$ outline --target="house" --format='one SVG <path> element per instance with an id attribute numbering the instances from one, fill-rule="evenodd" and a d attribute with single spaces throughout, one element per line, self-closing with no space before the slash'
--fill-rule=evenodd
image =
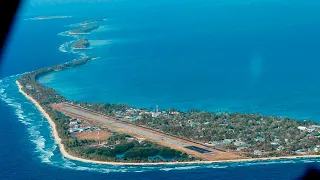
<path id="1" fill-rule="evenodd" d="M 320 126 L 318 125 L 311 125 L 310 128 L 320 129 Z"/>
<path id="2" fill-rule="evenodd" d="M 259 156 L 263 155 L 263 152 L 259 150 L 254 150 L 253 154 Z"/>
<path id="3" fill-rule="evenodd" d="M 121 119 L 125 117 L 121 115 L 116 115 L 117 120 L 118 119 Z"/>
<path id="4" fill-rule="evenodd" d="M 225 139 L 221 142 L 226 145 L 227 145 L 233 142 L 235 140 L 231 139 Z"/>
<path id="5" fill-rule="evenodd" d="M 280 144 L 277 142 L 271 142 L 270 144 L 274 146 L 276 146 Z"/>
<path id="6" fill-rule="evenodd" d="M 79 132 L 79 129 L 77 128 L 72 128 L 68 131 L 71 133 Z"/>
<path id="7" fill-rule="evenodd" d="M 257 137 L 253 140 L 258 141 L 263 141 L 261 142 L 265 141 L 265 138 L 261 137 Z"/>
<path id="8" fill-rule="evenodd" d="M 275 137 L 274 142 L 280 142 L 280 139 L 276 138 Z"/>
<path id="9" fill-rule="evenodd" d="M 307 152 L 309 150 L 305 149 L 301 149 L 294 151 L 299 154 L 303 154 Z"/>
<path id="10" fill-rule="evenodd" d="M 91 129 L 97 131 L 102 130 L 98 127 L 95 126 L 91 127 Z"/>
<path id="11" fill-rule="evenodd" d="M 87 131 L 92 127 L 89 126 L 85 127 L 79 128 L 79 132 L 86 132 Z"/>
<path id="12" fill-rule="evenodd" d="M 246 143 L 242 141 L 239 140 L 233 143 L 235 144 L 233 145 L 238 146 L 242 146 L 246 145 Z"/>
<path id="13" fill-rule="evenodd" d="M 176 111 L 172 111 L 168 114 L 174 115 L 178 115 L 180 113 Z"/>
<path id="14" fill-rule="evenodd" d="M 129 114 L 134 113 L 134 109 L 130 108 L 131 109 L 127 109 L 126 112 L 129 113 Z"/>
<path id="15" fill-rule="evenodd" d="M 309 127 L 305 129 L 309 132 L 312 132 L 316 130 L 316 128 L 310 127 Z"/>
<path id="16" fill-rule="evenodd" d="M 146 139 L 144 138 L 137 138 L 138 142 L 140 143 Z"/>
<path id="17" fill-rule="evenodd" d="M 222 142 L 218 141 L 213 141 L 213 144 L 217 146 L 220 145 L 222 145 Z"/>
<path id="18" fill-rule="evenodd" d="M 298 129 L 303 131 L 307 130 L 307 127 L 303 126 L 298 126 Z"/>
<path id="19" fill-rule="evenodd" d="M 135 140 L 136 139 L 132 137 L 128 137 L 125 139 L 129 142 L 131 142 Z"/>
<path id="20" fill-rule="evenodd" d="M 212 142 L 208 142 L 204 144 L 207 146 L 214 146 L 216 145 Z"/>
<path id="21" fill-rule="evenodd" d="M 161 112 L 153 112 L 151 113 L 152 117 L 157 117 L 161 115 Z"/>
<path id="22" fill-rule="evenodd" d="M 69 126 L 73 126 L 78 124 L 78 122 L 76 121 L 71 121 L 69 124 Z"/>
<path id="23" fill-rule="evenodd" d="M 28 85 L 30 84 L 26 85 L 26 88 L 30 90 L 31 90 L 35 89 L 30 85 Z"/>
<path id="24" fill-rule="evenodd" d="M 198 125 L 198 124 L 193 122 L 189 125 L 192 127 L 194 127 Z"/>
<path id="25" fill-rule="evenodd" d="M 248 147 L 242 146 L 238 147 L 237 148 L 238 152 L 239 151 L 243 149 L 246 149 Z"/>
<path id="26" fill-rule="evenodd" d="M 280 151 L 284 150 L 284 146 L 278 146 L 276 150 L 276 151 Z"/>

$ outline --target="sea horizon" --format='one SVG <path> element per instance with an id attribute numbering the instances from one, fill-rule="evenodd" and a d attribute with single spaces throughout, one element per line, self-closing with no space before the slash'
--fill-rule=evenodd
<path id="1" fill-rule="evenodd" d="M 177 5 L 170 8 L 174 18 L 170 21 L 168 16 L 159 16 L 157 12 L 151 12 L 140 7 L 127 12 L 134 15 L 129 18 L 111 14 L 104 16 L 100 13 L 86 17 L 79 17 L 75 16 L 68 20 L 75 22 L 93 18 L 106 18 L 99 29 L 86 35 L 66 35 L 65 31 L 58 34 L 67 40 L 59 46 L 59 50 L 74 58 L 86 55 L 101 58 L 95 62 L 78 68 L 50 74 L 39 79 L 40 83 L 53 88 L 69 99 L 74 100 L 127 104 L 135 107 L 154 108 L 157 103 L 161 109 L 173 108 L 185 111 L 193 109 L 208 111 L 223 111 L 261 114 L 294 118 L 300 120 L 306 120 L 320 121 L 320 113 L 316 105 L 320 102 L 317 93 L 320 89 L 317 70 L 315 65 L 320 56 L 314 49 L 319 44 L 317 31 L 320 27 L 319 20 L 310 20 L 313 9 L 308 9 L 308 14 L 304 14 L 309 6 L 298 10 L 289 6 L 288 15 L 284 16 L 280 5 L 274 7 L 270 4 L 257 2 L 241 7 L 234 6 L 229 4 L 223 5 L 212 4 L 208 3 L 208 7 L 200 3 L 192 4 Z M 88 38 L 93 46 L 89 50 L 77 51 L 70 50 L 70 44 L 78 38 Z M 198 15 L 191 13 L 176 13 L 172 10 L 177 7 L 187 9 L 193 6 Z M 263 5 L 269 5 L 273 14 L 259 12 Z M 140 10 L 145 11 L 150 17 L 141 19 L 140 14 L 133 14 Z M 296 16 L 297 12 L 302 16 L 296 21 L 292 21 L 289 15 Z M 67 31 L 70 27 L 76 27 L 77 23 L 65 24 Z M 215 11 L 211 16 L 206 16 L 206 12 Z M 250 18 L 250 14 L 256 14 L 257 18 Z M 309 44 L 312 48 L 304 48 Z M 156 24 L 152 19 L 158 19 Z M 205 25 L 206 20 L 211 23 Z M 198 23 L 198 27 L 193 26 Z M 201 8 L 202 13 L 198 12 Z"/>
<path id="2" fill-rule="evenodd" d="M 129 5 L 135 4 L 131 11 L 125 2 L 111 2 L 107 13 L 101 15 L 102 7 L 98 8 L 98 12 L 79 16 L 76 12 L 53 12 L 49 14 L 57 16 L 71 16 L 64 19 L 30 20 L 25 19 L 48 14 L 40 13 L 19 16 L 7 47 L 0 77 L 1 116 L 8 120 L 2 128 L 4 135 L 9 134 L 12 139 L 1 142 L 0 147 L 14 147 L 10 141 L 16 141 L 18 146 L 26 146 L 21 155 L 16 155 L 21 148 L 3 152 L 1 156 L 13 166 L 15 160 L 22 159 L 15 170 L 22 168 L 31 169 L 22 163 L 27 163 L 30 158 L 33 166 L 42 169 L 33 176 L 38 177 L 48 173 L 61 172 L 62 176 L 70 178 L 89 177 L 139 178 L 136 174 L 144 175 L 147 179 L 160 178 L 173 178 L 163 173 L 170 171 L 178 177 L 196 179 L 193 173 L 203 178 L 214 177 L 220 179 L 237 178 L 248 178 L 265 179 L 279 177 L 289 179 L 302 174 L 306 164 L 319 166 L 319 158 L 254 162 L 221 163 L 206 165 L 170 165 L 150 167 L 124 167 L 77 162 L 63 158 L 51 134 L 51 128 L 46 120 L 33 105 L 18 92 L 14 82 L 22 73 L 62 63 L 85 56 L 100 57 L 95 61 L 80 67 L 50 74 L 40 78 L 39 82 L 54 89 L 71 100 L 128 104 L 135 107 L 154 108 L 157 103 L 161 109 L 174 108 L 185 111 L 192 109 L 208 111 L 226 111 L 290 117 L 299 120 L 307 119 L 320 122 L 320 112 L 316 106 L 320 102 L 317 66 L 320 56 L 316 49 L 319 42 L 320 21 L 314 17 L 320 4 L 316 2 L 302 5 L 297 2 L 289 7 L 286 1 L 278 3 L 270 0 L 268 3 L 258 2 L 244 6 L 237 4 L 219 4 L 219 11 L 215 3 L 205 5 L 198 3 L 193 7 L 191 3 L 172 2 L 166 16 L 159 16 L 160 10 L 150 9 L 138 12 L 146 6 L 161 7 L 158 1 L 141 6 L 129 1 Z M 70 29 L 76 27 L 80 21 L 97 18 L 106 18 L 100 29 L 89 34 L 72 36 L 65 34 Z M 70 47 L 71 43 L 82 37 L 87 37 L 93 46 L 89 49 L 73 52 Z M 1 166 L 7 173 L 3 177 L 23 180 L 22 173 L 11 174 L 8 167 Z M 261 11 L 262 6 L 268 4 L 271 8 L 273 16 Z M 288 20 L 296 13 L 302 16 L 296 22 Z M 236 176 L 243 171 L 254 170 L 258 173 Z M 280 15 L 284 7 L 288 8 L 287 15 Z M 179 12 L 188 9 L 198 15 Z M 5 125 L 15 129 L 6 132 Z M 256 18 L 249 18 L 252 13 L 257 14 Z M 125 11 L 132 16 L 120 15 Z M 240 36 L 234 33 L 241 30 Z M 237 23 L 236 17 L 242 19 Z M 112 8 L 120 8 L 118 12 Z M 219 35 L 211 35 L 212 31 Z M 266 176 L 265 172 L 273 172 Z M 225 22 L 220 17 L 230 21 Z M 197 23 L 199 27 L 193 28 Z"/>

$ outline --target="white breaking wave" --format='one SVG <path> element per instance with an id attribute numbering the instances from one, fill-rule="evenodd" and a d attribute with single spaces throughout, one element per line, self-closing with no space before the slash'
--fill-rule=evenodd
<path id="1" fill-rule="evenodd" d="M 69 31 L 66 31 L 58 33 L 59 36 L 72 37 L 76 39 L 79 39 L 81 37 L 79 35 L 75 34 L 70 34 Z"/>
<path id="2" fill-rule="evenodd" d="M 60 45 L 59 47 L 59 51 L 66 53 L 68 53 L 72 52 L 72 47 L 71 49 L 72 44 L 76 41 L 69 41 L 71 42 L 66 42 Z"/>
<path id="3" fill-rule="evenodd" d="M 129 166 L 103 165 L 80 162 L 69 160 L 63 157 L 59 151 L 56 151 L 58 147 L 51 134 L 51 128 L 49 124 L 32 103 L 23 96 L 19 91 L 14 81 L 21 75 L 14 75 L 0 80 L 0 98 L 15 110 L 15 114 L 20 122 L 25 125 L 28 131 L 30 140 L 35 146 L 35 153 L 43 163 L 46 163 L 57 167 L 82 171 L 93 171 L 102 173 L 119 172 L 135 172 L 137 173 L 149 171 L 183 171 L 201 168 L 224 168 L 246 166 L 263 166 L 267 164 L 296 163 L 307 163 L 320 162 L 320 158 L 311 158 L 307 159 L 305 158 L 290 160 L 257 161 L 253 162 L 242 162 L 209 164 L 189 165 L 168 165 L 146 166 L 142 167 L 138 166 Z"/>
<path id="4" fill-rule="evenodd" d="M 200 167 L 202 166 L 179 166 L 181 167 L 177 166 L 175 167 L 162 168 L 159 170 L 163 171 L 167 171 L 178 170 L 188 170 L 195 169 Z"/>
<path id="5" fill-rule="evenodd" d="M 35 145 L 34 150 L 35 154 L 41 161 L 43 163 L 49 164 L 57 167 L 70 169 L 74 170 L 85 171 L 94 171 L 103 173 L 116 172 L 126 172 L 130 171 L 132 172 L 140 170 L 138 167 L 129 167 L 119 168 L 119 166 L 102 165 L 87 163 L 78 162 L 69 160 L 63 157 L 60 152 L 55 150 L 59 147 L 55 142 L 53 137 L 51 134 L 51 127 L 47 121 L 40 113 L 32 103 L 28 100 L 18 91 L 18 87 L 16 86 L 15 81 L 20 75 L 14 75 L 0 80 L 0 99 L 13 108 L 18 121 L 25 125 L 28 132 L 30 141 Z"/>
<path id="6" fill-rule="evenodd" d="M 59 51 L 60 51 L 65 53 L 69 51 L 66 50 L 66 43 L 65 43 L 61 45 L 60 44 Z"/>
<path id="7" fill-rule="evenodd" d="M 38 156 L 41 160 L 43 162 L 51 164 L 50 158 L 54 155 L 53 151 L 57 148 L 57 144 L 53 143 L 47 145 L 45 139 L 41 132 L 44 124 L 49 128 L 47 121 L 44 120 L 44 117 L 34 113 L 25 113 L 28 111 L 32 110 L 36 111 L 36 108 L 18 92 L 18 89 L 14 81 L 21 75 L 14 75 L 16 76 L 11 76 L 4 79 L 0 81 L 0 96 L 1 100 L 5 102 L 10 106 L 15 109 L 15 114 L 20 122 L 25 125 L 28 131 L 30 140 L 35 146 L 35 150 L 38 154 Z"/>

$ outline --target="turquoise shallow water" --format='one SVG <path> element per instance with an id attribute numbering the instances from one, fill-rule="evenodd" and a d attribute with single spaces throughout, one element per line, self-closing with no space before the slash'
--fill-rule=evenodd
<path id="1" fill-rule="evenodd" d="M 73 161 L 63 158 L 60 153 L 57 144 L 55 143 L 51 134 L 51 129 L 47 121 L 39 112 L 34 105 L 19 93 L 17 87 L 14 82 L 20 75 L 6 77 L 0 81 L 0 90 L 1 106 L 0 111 L 2 123 L 0 127 L 0 131 L 4 138 L 0 143 L 1 151 L 0 156 L 3 161 L 0 165 L 1 172 L 0 179 L 84 179 L 88 178 L 103 179 L 184 179 L 205 179 L 209 178 L 220 179 L 285 179 L 291 179 L 302 175 L 307 166 L 312 166 L 319 167 L 320 160 L 318 158 L 287 160 L 267 161 L 228 163 L 217 163 L 209 165 L 173 165 L 151 166 L 116 166 L 92 164 Z"/>
<path id="2" fill-rule="evenodd" d="M 141 107 L 154 107 L 156 103 L 162 108 L 175 108 L 183 110 L 196 109 L 215 111 L 252 112 L 305 119 L 320 120 L 320 111 L 318 107 L 320 100 L 318 93 L 320 89 L 319 73 L 318 68 L 320 56 L 319 50 L 320 44 L 320 31 L 319 8 L 319 2 L 310 3 L 259 1 L 244 4 L 201 1 L 192 3 L 177 1 L 165 7 L 160 2 L 156 1 L 147 8 L 142 5 L 137 5 L 128 10 L 126 5 L 118 6 L 120 12 L 90 13 L 86 18 L 105 15 L 103 16 L 109 20 L 103 23 L 103 28 L 86 36 L 93 44 L 93 49 L 82 51 L 88 55 L 101 57 L 101 59 L 82 67 L 48 75 L 39 79 L 41 83 L 54 88 L 59 92 L 69 98 L 75 100 L 120 103 Z M 122 9 L 127 12 L 121 15 Z"/>
<path id="3" fill-rule="evenodd" d="M 178 0 L 167 2 L 138 0 L 76 6 L 70 4 L 57 8 L 56 4 L 49 9 L 37 9 L 28 13 L 41 15 L 45 12 L 55 15 L 72 15 L 71 19 L 61 19 L 42 21 L 27 21 L 24 16 L 19 19 L 4 57 L 5 61 L 1 68 L 0 93 L 0 134 L 4 137 L 0 143 L 0 171 L 0 179 L 83 179 L 87 178 L 104 179 L 281 179 L 292 179 L 302 174 L 306 167 L 310 165 L 319 166 L 319 159 L 305 159 L 236 163 L 221 163 L 209 165 L 135 167 L 95 165 L 67 160 L 62 157 L 51 135 L 50 126 L 33 105 L 18 92 L 14 82 L 18 76 L 12 75 L 68 61 L 85 54 L 102 57 L 93 62 L 78 68 L 48 75 L 38 80 L 46 85 L 54 88 L 67 97 L 75 100 L 104 101 L 119 103 L 127 103 L 134 106 L 149 107 L 159 104 L 161 108 L 172 107 L 183 109 L 198 108 L 204 110 L 225 110 L 262 113 L 289 116 L 301 119 L 308 118 L 319 121 L 318 104 L 320 99 L 318 94 L 319 88 L 318 55 L 319 41 L 319 3 L 315 1 L 302 2 L 298 1 L 278 1 L 266 0 L 254 1 L 250 4 L 242 2 L 204 1 L 195 2 Z M 80 21 L 99 16 L 107 19 L 103 28 L 86 36 L 94 45 L 92 49 L 76 54 L 69 52 L 69 42 L 78 37 L 63 36 L 65 32 Z M 78 13 L 85 8 L 87 13 Z"/>

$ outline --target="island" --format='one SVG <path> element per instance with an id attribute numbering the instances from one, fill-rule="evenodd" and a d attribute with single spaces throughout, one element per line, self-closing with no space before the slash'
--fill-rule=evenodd
<path id="1" fill-rule="evenodd" d="M 95 103 L 71 101 L 60 95 L 53 88 L 48 88 L 37 82 L 37 78 L 48 73 L 76 67 L 91 62 L 95 58 L 84 58 L 63 64 L 45 68 L 24 74 L 17 81 L 20 91 L 27 97 L 34 102 L 50 121 L 56 132 L 56 137 L 65 156 L 72 159 L 89 160 L 100 162 L 139 163 L 200 163 L 221 161 L 269 159 L 291 157 L 317 157 L 319 153 L 320 124 L 312 121 L 298 121 L 288 118 L 245 113 L 231 113 L 227 112 L 219 113 L 192 110 L 185 112 L 173 109 L 161 110 L 156 106 L 156 111 L 140 108 L 136 108 L 123 104 Z"/>
<path id="2" fill-rule="evenodd" d="M 96 102 L 86 102 L 69 100 L 57 92 L 52 88 L 46 87 L 38 82 L 38 78 L 47 74 L 81 66 L 93 62 L 96 58 L 85 57 L 58 65 L 43 68 L 21 75 L 16 82 L 20 92 L 34 104 L 50 123 L 53 135 L 59 146 L 61 152 L 66 158 L 86 162 L 105 164 L 138 165 L 211 163 L 218 162 L 250 161 L 292 158 L 320 157 L 320 123 L 308 120 L 298 121 L 292 118 L 263 115 L 254 113 L 232 112 L 210 112 L 193 109 L 186 111 L 181 111 L 173 108 L 162 109 L 157 105 L 152 109 L 134 107 L 124 104 L 115 104 Z M 87 39 L 79 39 L 72 48 L 87 48 L 90 44 Z M 94 27 L 90 29 L 73 30 L 74 33 L 91 31 Z"/>
<path id="3" fill-rule="evenodd" d="M 89 119 L 71 117 L 60 112 L 55 109 L 54 105 L 67 102 L 71 102 L 56 92 L 54 89 L 45 87 L 37 82 L 37 78 L 45 74 L 79 66 L 94 60 L 94 58 L 84 58 L 51 67 L 44 68 L 22 75 L 17 81 L 20 92 L 33 102 L 49 121 L 53 129 L 53 133 L 56 140 L 58 141 L 60 149 L 63 155 L 72 159 L 85 161 L 86 159 L 89 160 L 101 162 L 124 163 L 146 163 L 169 162 L 187 162 L 197 160 L 199 159 L 179 150 L 164 146 L 156 142 L 152 142 L 143 137 L 126 134 L 125 131 L 117 131 L 101 123 L 95 122 Z M 121 108 L 123 105 L 118 105 L 111 105 L 116 109 Z"/>
<path id="4" fill-rule="evenodd" d="M 90 41 L 89 43 L 88 39 L 80 39 L 76 41 L 72 46 L 73 49 L 86 49 L 90 47 Z"/>
<path id="5" fill-rule="evenodd" d="M 94 30 L 98 29 L 99 27 L 99 25 L 94 24 L 96 25 L 91 25 L 83 27 L 82 27 L 69 31 L 69 34 L 87 34 L 93 31 Z"/>
<path id="6" fill-rule="evenodd" d="M 54 19 L 58 19 L 71 18 L 71 16 L 38 16 L 36 17 L 28 19 L 31 20 L 43 20 Z"/>
<path id="7" fill-rule="evenodd" d="M 96 19 L 92 20 L 87 20 L 80 23 L 82 25 L 86 25 L 92 23 L 96 23 L 104 21 L 106 21 L 106 19 Z"/>

